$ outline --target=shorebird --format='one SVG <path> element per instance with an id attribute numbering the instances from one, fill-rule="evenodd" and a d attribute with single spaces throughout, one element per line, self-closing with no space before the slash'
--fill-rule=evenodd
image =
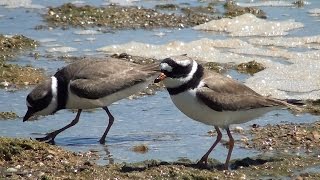
<path id="1" fill-rule="evenodd" d="M 35 138 L 38 140 L 53 143 L 56 136 L 63 131 L 73 126 L 78 123 L 82 109 L 103 108 L 109 117 L 109 122 L 107 127 L 99 142 L 104 145 L 105 139 L 114 121 L 114 118 L 107 106 L 117 101 L 127 97 L 142 90 L 155 79 L 159 71 L 158 63 L 147 65 L 140 65 L 117 59 L 111 58 L 103 59 L 91 59 L 87 58 L 73 63 L 64 67 L 56 72 L 51 78 L 43 82 L 34 88 L 28 95 L 26 99 L 26 102 L 28 109 L 22 121 L 27 121 L 32 115 L 48 115 L 53 114 L 62 109 L 78 109 L 76 117 L 71 123 L 60 129 L 52 132 L 41 138 Z"/>
<path id="2" fill-rule="evenodd" d="M 225 129 L 229 138 L 229 148 L 227 157 L 224 166 L 227 170 L 234 145 L 234 140 L 231 134 L 229 127 L 230 124 L 240 124 L 254 119 L 270 111 L 287 107 L 295 109 L 299 109 L 295 105 L 291 105 L 289 101 L 277 99 L 260 95 L 245 85 L 232 79 L 217 73 L 205 69 L 194 60 L 189 57 L 183 55 L 181 56 L 169 57 L 161 61 L 160 66 L 161 73 L 154 81 L 156 84 L 162 80 L 173 102 L 177 108 L 187 116 L 192 119 L 214 127 L 217 133 L 217 137 L 216 140 L 207 152 L 202 157 L 198 163 L 198 165 L 207 165 L 208 156 L 220 141 L 222 137 L 222 134 L 219 128 Z"/>

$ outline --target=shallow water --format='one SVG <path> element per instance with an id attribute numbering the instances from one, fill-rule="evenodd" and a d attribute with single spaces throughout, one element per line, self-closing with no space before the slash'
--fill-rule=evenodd
<path id="1" fill-rule="evenodd" d="M 113 162 L 131 162 L 149 159 L 158 159 L 172 161 L 182 157 L 186 157 L 193 160 L 199 159 L 213 143 L 215 137 L 211 137 L 206 133 L 213 128 L 189 119 L 176 109 L 166 91 L 160 91 L 155 96 L 145 97 L 134 100 L 124 99 L 110 106 L 110 110 L 116 118 L 115 122 L 107 138 L 107 146 L 100 145 L 98 141 L 107 126 L 107 115 L 103 110 L 99 109 L 92 112 L 83 112 L 80 121 L 77 125 L 57 136 L 56 144 L 72 151 L 84 151 L 93 150 L 103 157 L 97 161 L 102 164 Z M 165 44 L 172 41 L 179 41 L 190 42 L 201 38 L 218 39 L 225 39 L 230 38 L 224 33 L 220 33 L 196 31 L 191 28 L 181 29 L 131 30 L 115 31 L 111 33 L 80 35 L 78 31 L 83 30 L 72 28 L 65 30 L 58 29 L 44 30 L 34 30 L 35 26 L 43 24 L 41 15 L 46 9 L 20 8 L 6 8 L 0 5 L 0 28 L 0 32 L 7 35 L 22 34 L 41 42 L 41 46 L 34 51 L 42 55 L 49 54 L 55 57 L 62 55 L 103 55 L 102 51 L 97 53 L 96 49 L 109 45 L 123 44 L 133 41 L 156 44 Z M 22 117 L 26 111 L 25 98 L 31 88 L 12 92 L 0 89 L 0 111 L 15 111 L 21 118 L 8 121 L 0 121 L 0 136 L 20 137 L 29 138 L 41 137 L 48 132 L 60 128 L 71 121 L 75 117 L 75 113 L 67 110 L 60 111 L 54 115 L 45 117 L 37 121 L 22 122 Z M 267 14 L 269 19 L 273 20 L 277 19 L 281 20 L 294 19 L 299 22 L 303 22 L 305 28 L 291 31 L 287 37 L 320 35 L 319 17 L 311 17 L 307 12 L 311 9 L 320 6 L 320 1 L 312 0 L 304 8 L 284 7 L 261 7 Z M 261 125 L 291 122 L 312 122 L 320 118 L 308 114 L 296 116 L 284 110 L 271 112 L 260 118 L 239 126 L 248 128 L 255 123 Z M 49 75 L 53 74 L 56 69 L 66 64 L 64 61 L 48 59 L 43 57 L 36 60 L 25 54 L 14 59 L 11 63 L 24 64 L 31 64 L 37 67 L 44 68 Z M 261 153 L 256 151 L 241 148 L 238 142 L 233 154 L 233 159 L 256 155 Z M 211 156 L 223 162 L 227 154 L 227 149 L 220 144 Z M 75 52 L 64 53 L 60 52 L 47 52 L 51 47 L 68 47 L 77 48 Z M 145 144 L 149 147 L 149 151 L 144 154 L 135 153 L 131 149 L 134 145 Z M 46 7 L 50 5 L 54 6 L 61 5 L 64 1 L 38 1 L 31 2 Z M 233 71 L 227 72 L 234 78 L 243 82 L 249 77 Z M 139 1 L 138 5 L 142 4 L 146 7 L 151 7 L 159 1 Z M 89 4 L 100 5 L 106 3 L 106 1 L 93 0 Z M 203 4 L 196 1 L 191 1 L 191 5 Z M 240 139 L 243 135 L 235 134 L 235 139 Z M 96 30 L 99 28 L 87 28 L 91 30 Z M 242 37 L 243 41 L 249 37 Z M 185 1 L 174 1 L 180 3 Z"/>

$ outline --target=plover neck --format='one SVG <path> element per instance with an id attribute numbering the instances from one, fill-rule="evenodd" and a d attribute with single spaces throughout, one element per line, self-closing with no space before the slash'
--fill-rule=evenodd
<path id="1" fill-rule="evenodd" d="M 194 61 L 193 64 L 192 69 L 190 72 L 187 77 L 180 78 L 178 79 L 174 79 L 176 82 L 177 85 L 175 86 L 174 87 L 173 82 L 165 82 L 165 84 L 170 95 L 175 95 L 181 93 L 190 89 L 194 89 L 195 88 L 199 85 L 204 73 L 204 70 L 202 66 L 198 64 Z M 172 81 L 174 80 L 168 79 L 168 81 Z M 178 82 L 183 82 L 181 83 L 177 83 Z M 168 83 L 169 85 L 169 86 L 167 85 Z"/>
<path id="2" fill-rule="evenodd" d="M 65 77 L 58 73 L 54 75 L 53 78 L 55 78 L 57 82 L 57 100 L 58 102 L 57 107 L 57 111 L 61 109 L 65 109 L 68 97 L 68 86 L 69 80 Z"/>

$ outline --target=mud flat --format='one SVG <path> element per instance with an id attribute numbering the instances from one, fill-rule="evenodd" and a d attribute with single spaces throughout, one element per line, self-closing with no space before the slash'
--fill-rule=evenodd
<path id="1" fill-rule="evenodd" d="M 225 171 L 219 170 L 222 166 L 220 162 L 210 159 L 208 168 L 200 168 L 196 166 L 196 162 L 193 162 L 187 159 L 180 159 L 174 162 L 168 162 L 156 160 L 147 160 L 142 162 L 113 164 L 104 166 L 98 166 L 93 161 L 97 155 L 91 152 L 83 153 L 78 153 L 66 151 L 59 147 L 31 140 L 22 139 L 6 138 L 0 137 L 0 178 L 7 178 L 18 179 L 22 178 L 29 179 L 61 179 L 89 179 L 93 178 L 98 179 L 114 178 L 127 179 L 155 178 L 162 179 L 166 178 L 171 179 L 226 179 L 277 178 L 302 178 L 315 179 L 320 178 L 320 173 L 315 170 L 320 167 L 319 156 L 314 153 L 304 155 L 285 153 L 275 153 L 272 155 L 263 155 L 253 158 L 246 158 L 232 161 L 231 166 L 232 170 Z M 290 144 L 287 148 L 291 148 Z M 288 143 L 283 144 L 288 146 Z"/>

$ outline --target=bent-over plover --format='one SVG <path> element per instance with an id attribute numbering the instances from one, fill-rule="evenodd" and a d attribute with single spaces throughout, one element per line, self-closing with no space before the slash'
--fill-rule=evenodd
<path id="1" fill-rule="evenodd" d="M 46 115 L 53 114 L 62 109 L 78 109 L 77 115 L 71 123 L 60 129 L 50 133 L 46 137 L 36 139 L 40 141 L 47 141 L 53 143 L 55 138 L 58 134 L 76 124 L 79 120 L 82 109 L 89 109 L 102 107 L 105 110 L 109 117 L 109 123 L 103 135 L 100 139 L 101 144 L 105 143 L 105 139 L 109 130 L 114 122 L 114 118 L 108 109 L 107 106 L 116 101 L 120 100 L 140 91 L 153 81 L 159 72 L 159 63 L 156 63 L 148 65 L 140 65 L 125 61 L 113 58 L 99 59 L 92 59 L 88 58 L 68 65 L 59 70 L 49 79 L 36 86 L 29 94 L 26 99 L 26 102 L 28 109 L 22 121 L 27 121 L 32 115 Z"/>
<path id="2" fill-rule="evenodd" d="M 198 163 L 198 165 L 207 165 L 207 160 L 209 155 L 222 138 L 222 134 L 219 128 L 226 129 L 229 139 L 229 149 L 224 168 L 227 169 L 234 145 L 234 140 L 229 129 L 229 125 L 243 123 L 254 119 L 270 111 L 286 107 L 300 109 L 297 107 L 290 104 L 284 100 L 280 100 L 260 95 L 248 87 L 232 79 L 214 72 L 206 70 L 194 60 L 184 55 L 182 56 L 177 56 L 164 59 L 160 64 L 161 74 L 155 79 L 155 83 L 162 81 L 166 87 L 174 104 L 175 104 L 177 108 L 190 118 L 208 125 L 213 125 L 217 133 L 217 139 L 210 148 L 204 155 Z"/>

